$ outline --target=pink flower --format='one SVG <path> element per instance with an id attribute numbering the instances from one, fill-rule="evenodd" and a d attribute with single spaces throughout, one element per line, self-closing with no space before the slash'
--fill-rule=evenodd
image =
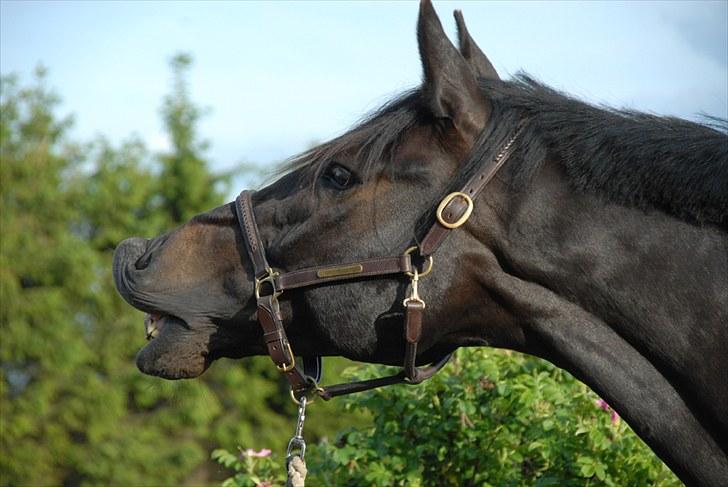
<path id="1" fill-rule="evenodd" d="M 620 417 L 617 412 L 613 410 L 611 414 L 611 420 L 612 424 L 616 426 L 619 423 Z"/>
<path id="2" fill-rule="evenodd" d="M 244 455 L 249 457 L 262 458 L 270 456 L 272 452 L 270 449 L 263 448 L 259 452 L 249 448 L 244 451 Z"/>
<path id="3" fill-rule="evenodd" d="M 607 402 L 600 398 L 601 399 L 596 400 L 595 403 L 598 407 L 607 412 L 611 409 Z"/>
<path id="4" fill-rule="evenodd" d="M 612 424 L 616 426 L 619 423 L 620 417 L 617 412 L 612 409 L 607 402 L 600 398 L 595 401 L 595 405 L 606 412 L 611 412 L 611 420 Z"/>

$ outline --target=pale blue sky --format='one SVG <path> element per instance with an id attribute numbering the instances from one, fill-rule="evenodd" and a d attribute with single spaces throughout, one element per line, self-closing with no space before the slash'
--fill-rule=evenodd
<path id="1" fill-rule="evenodd" d="M 217 169 L 227 168 L 242 160 L 269 164 L 304 149 L 312 140 L 322 141 L 340 132 L 395 93 L 419 84 L 420 69 L 415 36 L 417 2 L 222 2 L 28 1 L 0 0 L 0 69 L 4 75 L 16 71 L 26 82 L 39 61 L 49 68 L 50 81 L 64 99 L 62 111 L 76 114 L 75 135 L 86 140 L 101 132 L 116 143 L 135 132 L 154 150 L 166 146 L 158 112 L 162 98 L 169 88 L 168 58 L 180 50 L 191 53 L 195 60 L 191 81 L 193 99 L 211 111 L 201 124 L 202 135 L 212 143 L 209 154 Z M 503 77 L 522 69 L 553 86 L 590 101 L 695 119 L 700 112 L 728 119 L 728 1 L 705 2 L 512 2 L 434 1 L 447 32 L 454 34 L 453 9 L 462 9 L 472 34 Z"/>

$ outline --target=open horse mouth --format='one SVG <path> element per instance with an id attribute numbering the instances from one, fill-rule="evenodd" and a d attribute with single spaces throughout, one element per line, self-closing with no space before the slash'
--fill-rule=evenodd
<path id="1" fill-rule="evenodd" d="M 167 319 L 172 317 L 158 313 L 147 313 L 144 318 L 144 324 L 146 335 L 146 339 L 150 341 L 157 337 L 166 324 Z"/>
<path id="2" fill-rule="evenodd" d="M 168 307 L 177 308 L 169 303 L 172 299 L 164 293 L 154 292 L 151 288 L 157 288 L 157 282 L 138 278 L 139 271 L 135 269 L 135 264 L 147 248 L 147 241 L 143 239 L 128 239 L 119 245 L 115 253 L 113 271 L 116 286 L 123 299 L 137 309 L 146 313 L 144 320 L 144 330 L 148 343 L 137 353 L 136 362 L 138 369 L 145 374 L 170 379 L 195 378 L 202 374 L 212 362 L 209 351 L 210 328 L 202 323 L 191 323 L 164 309 Z M 163 302 L 168 302 L 166 307 Z"/>
<path id="3" fill-rule="evenodd" d="M 144 329 L 148 342 L 138 353 L 136 359 L 137 366 L 143 373 L 168 379 L 195 378 L 202 374 L 212 362 L 208 351 L 207 340 L 192 331 L 187 323 L 183 320 L 171 315 L 159 313 L 147 313 L 144 318 Z"/>

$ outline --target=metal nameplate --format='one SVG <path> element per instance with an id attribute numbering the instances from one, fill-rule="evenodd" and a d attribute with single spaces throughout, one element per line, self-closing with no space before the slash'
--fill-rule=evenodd
<path id="1" fill-rule="evenodd" d="M 350 265 L 332 268 L 318 270 L 316 274 L 318 278 L 326 278 L 342 276 L 346 275 L 357 274 L 363 272 L 363 266 L 360 264 L 353 264 L 355 265 Z"/>

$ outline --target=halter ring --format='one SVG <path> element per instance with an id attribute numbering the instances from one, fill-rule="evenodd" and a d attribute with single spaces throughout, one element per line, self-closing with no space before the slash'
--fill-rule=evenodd
<path id="1" fill-rule="evenodd" d="M 318 397 L 322 394 L 326 392 L 324 388 L 320 386 L 316 380 L 313 377 L 307 376 L 306 377 L 311 386 L 301 396 L 301 398 L 306 398 L 309 404 L 313 402 Z M 293 389 L 289 391 L 291 400 L 296 404 L 300 406 L 301 404 L 301 400 L 297 399 Z"/>
<path id="2" fill-rule="evenodd" d="M 425 264 L 425 269 L 421 272 L 418 273 L 419 278 L 422 278 L 426 276 L 431 273 L 433 266 L 433 256 L 429 255 L 426 259 Z M 417 246 L 412 246 L 405 250 L 404 255 L 412 254 L 415 250 L 419 250 Z M 406 275 L 411 278 L 414 278 L 415 274 L 414 272 L 405 272 Z"/>

